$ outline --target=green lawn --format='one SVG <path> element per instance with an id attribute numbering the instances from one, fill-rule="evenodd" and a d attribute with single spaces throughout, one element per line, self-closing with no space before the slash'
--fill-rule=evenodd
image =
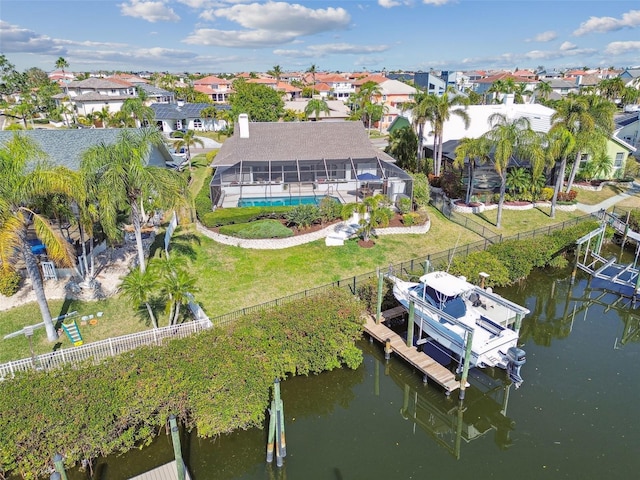
<path id="1" fill-rule="evenodd" d="M 614 185 L 606 185 L 599 191 L 592 191 L 581 189 L 576 189 L 577 193 L 576 200 L 581 203 L 589 205 L 594 205 L 599 203 L 627 190 L 626 188 L 622 188 Z"/>
<path id="2" fill-rule="evenodd" d="M 532 208 L 534 209 L 521 211 L 503 209 L 502 216 L 502 225 L 500 229 L 496 229 L 497 215 L 497 209 L 491 210 L 478 214 L 461 214 L 474 220 L 498 234 L 502 234 L 506 237 L 529 231 L 535 230 L 549 225 L 563 222 L 578 217 L 583 216 L 584 212 L 577 210 L 573 212 L 568 212 L 557 210 L 555 219 L 550 219 L 550 208 Z"/>

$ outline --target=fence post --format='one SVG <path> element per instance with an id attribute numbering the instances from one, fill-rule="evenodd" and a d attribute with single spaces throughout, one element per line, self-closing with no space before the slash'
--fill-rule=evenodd
<path id="1" fill-rule="evenodd" d="M 113 346 L 112 339 L 110 336 L 108 340 L 109 344 L 110 354 L 112 356 L 114 356 Z"/>

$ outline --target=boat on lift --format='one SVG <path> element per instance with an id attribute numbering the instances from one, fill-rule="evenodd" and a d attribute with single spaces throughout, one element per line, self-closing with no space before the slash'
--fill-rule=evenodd
<path id="1" fill-rule="evenodd" d="M 525 352 L 518 347 L 518 333 L 509 327 L 515 323 L 518 327 L 520 322 L 530 311 L 494 293 L 489 289 L 484 289 L 469 282 L 463 277 L 458 277 L 443 271 L 434 271 L 421 276 L 418 282 L 408 282 L 393 276 L 387 276 L 393 283 L 393 292 L 396 299 L 408 310 L 413 301 L 415 309 L 414 321 L 420 331 L 420 338 L 426 336 L 450 351 L 461 360 L 464 358 L 468 339 L 472 339 L 469 362 L 470 367 L 497 367 L 507 370 L 510 378 L 518 386 L 521 382 L 520 369 L 526 360 Z"/>

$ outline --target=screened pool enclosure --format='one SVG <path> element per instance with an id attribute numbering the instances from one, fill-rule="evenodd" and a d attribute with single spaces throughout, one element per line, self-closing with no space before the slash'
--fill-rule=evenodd
<path id="1" fill-rule="evenodd" d="M 211 200 L 214 207 L 233 207 L 255 198 L 266 199 L 288 197 L 331 196 L 345 203 L 356 202 L 369 195 L 386 194 L 393 203 L 403 196 L 412 198 L 412 177 L 392 163 L 377 157 L 362 158 L 303 160 L 250 160 L 242 161 L 230 166 L 218 166 L 210 185 Z"/>

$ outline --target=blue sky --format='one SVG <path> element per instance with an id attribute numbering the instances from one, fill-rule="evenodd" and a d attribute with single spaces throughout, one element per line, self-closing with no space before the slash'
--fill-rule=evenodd
<path id="1" fill-rule="evenodd" d="M 626 67 L 640 65 L 640 2 L 611 0 L 506 0 L 502 1 L 474 0 L 271 1 L 213 0 L 2 0 L 0 12 L 0 50 L 20 71 L 33 66 L 52 71 L 57 57 L 65 57 L 72 71 L 111 70 L 136 71 L 202 72 L 215 73 L 268 70 L 278 64 L 283 71 L 307 70 L 312 64 L 320 71 L 455 69 L 459 70 L 538 67 Z"/>

